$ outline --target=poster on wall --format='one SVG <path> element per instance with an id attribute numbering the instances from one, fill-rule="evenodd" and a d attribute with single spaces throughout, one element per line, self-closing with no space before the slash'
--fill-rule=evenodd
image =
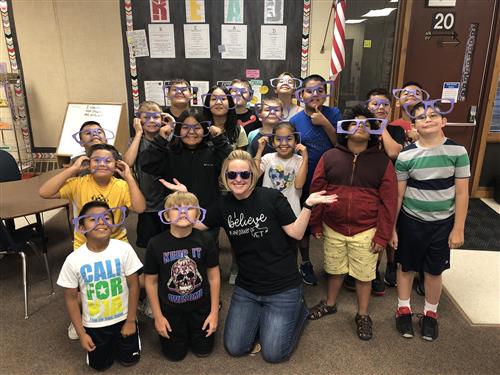
<path id="1" fill-rule="evenodd" d="M 244 0 L 224 0 L 224 23 L 235 23 L 242 24 L 244 19 Z"/>
<path id="2" fill-rule="evenodd" d="M 186 23 L 205 23 L 205 4 L 204 0 L 185 0 L 186 12 Z"/>
<path id="3" fill-rule="evenodd" d="M 127 31 L 127 39 L 129 47 L 129 52 L 132 57 L 144 57 L 149 56 L 149 51 L 146 36 L 145 29 L 140 29 L 142 30 L 137 30 Z"/>
<path id="4" fill-rule="evenodd" d="M 175 47 L 174 28 L 173 24 L 149 24 L 148 27 L 149 34 L 150 56 L 152 58 L 175 58 Z"/>
<path id="5" fill-rule="evenodd" d="M 286 60 L 286 42 L 287 26 L 275 25 L 261 25 L 261 34 L 260 57 L 261 60 Z"/>
<path id="6" fill-rule="evenodd" d="M 162 23 L 160 22 L 166 23 L 170 22 L 169 0 L 150 0 L 150 4 L 151 22 L 154 23 Z"/>
<path id="7" fill-rule="evenodd" d="M 165 98 L 163 85 L 163 81 L 159 80 L 160 81 L 144 81 L 144 85 L 145 99 L 147 101 L 153 101 L 157 103 L 161 106 L 165 106 Z"/>
<path id="8" fill-rule="evenodd" d="M 221 43 L 224 48 L 222 49 L 223 51 L 221 55 L 223 59 L 247 59 L 247 25 L 221 25 Z"/>
<path id="9" fill-rule="evenodd" d="M 283 24 L 284 0 L 265 0 L 264 5 L 264 24 Z"/>
<path id="10" fill-rule="evenodd" d="M 184 24 L 184 36 L 185 54 L 185 58 L 191 58 L 195 59 L 206 58 L 210 58 L 210 43 L 209 24 L 196 24 L 194 25 Z"/>
<path id="11" fill-rule="evenodd" d="M 209 81 L 190 81 L 190 83 L 191 87 L 196 88 L 193 93 L 193 98 L 191 101 L 191 105 L 194 106 L 199 107 L 203 106 L 202 97 L 202 95 L 208 93 L 209 89 Z"/>

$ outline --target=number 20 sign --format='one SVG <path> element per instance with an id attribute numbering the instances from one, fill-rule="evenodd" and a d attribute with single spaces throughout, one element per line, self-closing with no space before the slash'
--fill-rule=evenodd
<path id="1" fill-rule="evenodd" d="M 454 29 L 455 19 L 455 13 L 453 12 L 438 12 L 433 14 L 432 19 L 432 30 L 435 31 L 449 31 Z"/>

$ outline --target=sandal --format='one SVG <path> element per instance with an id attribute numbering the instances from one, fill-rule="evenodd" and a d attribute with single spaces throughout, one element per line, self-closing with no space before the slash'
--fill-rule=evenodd
<path id="1" fill-rule="evenodd" d="M 309 311 L 308 319 L 311 320 L 316 320 L 321 318 L 326 315 L 333 314 L 337 312 L 337 305 L 335 304 L 332 306 L 327 305 L 325 300 L 321 300 L 318 304 L 312 307 Z"/>

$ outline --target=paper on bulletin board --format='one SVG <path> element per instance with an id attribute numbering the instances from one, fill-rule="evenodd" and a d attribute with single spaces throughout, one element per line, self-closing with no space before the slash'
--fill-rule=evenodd
<path id="1" fill-rule="evenodd" d="M 210 58 L 210 43 L 209 24 L 193 24 L 195 25 L 184 24 L 184 34 L 185 54 L 185 58 Z"/>
<path id="2" fill-rule="evenodd" d="M 170 22 L 169 0 L 150 0 L 150 4 L 151 22 L 153 23 Z"/>
<path id="3" fill-rule="evenodd" d="M 450 99 L 455 101 L 455 103 L 457 102 L 459 93 L 460 86 L 460 82 L 443 82 L 441 99 L 446 99 L 450 100 Z"/>
<path id="4" fill-rule="evenodd" d="M 225 59 L 247 59 L 247 25 L 221 25 L 221 45 L 224 47 L 221 58 Z"/>
<path id="5" fill-rule="evenodd" d="M 175 47 L 174 24 L 148 24 L 150 51 L 151 58 L 175 58 Z"/>
<path id="6" fill-rule="evenodd" d="M 129 52 L 131 56 L 136 57 L 144 57 L 149 56 L 149 52 L 148 45 L 146 37 L 146 33 L 144 29 L 140 29 L 142 30 L 137 30 L 127 31 L 127 39 L 129 47 Z"/>
<path id="7" fill-rule="evenodd" d="M 244 0 L 224 0 L 224 23 L 233 23 L 242 24 L 244 19 Z"/>
<path id="8" fill-rule="evenodd" d="M 191 105 L 199 107 L 203 106 L 202 95 L 208 93 L 209 89 L 209 81 L 190 81 L 190 83 L 191 87 L 196 88 L 195 92 L 193 92 L 193 98 L 191 101 Z"/>
<path id="9" fill-rule="evenodd" d="M 205 0 L 185 0 L 186 12 L 186 23 L 205 23 Z"/>
<path id="10" fill-rule="evenodd" d="M 284 4 L 284 0 L 265 0 L 264 5 L 264 24 L 283 24 Z"/>
<path id="11" fill-rule="evenodd" d="M 261 25 L 261 34 L 260 57 L 261 60 L 286 60 L 286 43 L 287 25 Z"/>
<path id="12" fill-rule="evenodd" d="M 251 99 L 251 104 L 254 105 L 261 102 L 262 98 L 262 94 L 263 80 L 254 80 L 256 79 L 248 81 L 252 87 L 253 92 L 254 90 L 254 95 L 252 101 Z"/>
<path id="13" fill-rule="evenodd" d="M 160 81 L 144 81 L 144 85 L 145 99 L 147 101 L 153 101 L 157 103 L 161 106 L 165 106 L 165 96 L 163 86 L 163 81 L 159 80 Z"/>

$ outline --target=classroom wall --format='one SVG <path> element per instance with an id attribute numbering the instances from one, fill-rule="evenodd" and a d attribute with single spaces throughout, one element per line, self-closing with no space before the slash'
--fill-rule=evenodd
<path id="1" fill-rule="evenodd" d="M 127 102 L 120 16 L 120 6 L 118 0 L 97 1 L 93 0 L 50 0 L 38 1 L 12 0 L 14 18 L 25 80 L 34 143 L 35 147 L 56 147 L 58 142 L 66 108 L 67 102 Z"/>
<path id="2" fill-rule="evenodd" d="M 325 43 L 325 49 L 323 54 L 320 52 L 329 18 L 332 1 L 330 0 L 311 0 L 310 33 L 309 37 L 310 42 L 309 55 L 309 74 L 313 73 L 322 75 L 326 79 L 328 79 L 331 54 L 331 49 L 333 30 L 333 19 L 330 24 L 327 37 Z"/>

